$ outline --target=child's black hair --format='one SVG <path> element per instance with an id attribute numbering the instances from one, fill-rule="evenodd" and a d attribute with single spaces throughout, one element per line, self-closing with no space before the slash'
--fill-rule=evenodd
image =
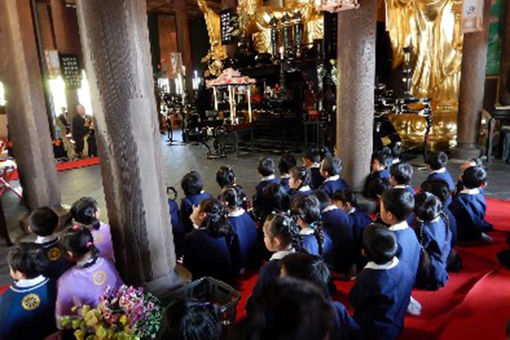
<path id="1" fill-rule="evenodd" d="M 205 219 L 200 226 L 201 227 L 207 229 L 210 234 L 217 237 L 227 236 L 231 234 L 231 226 L 227 216 L 227 212 L 223 204 L 218 200 L 214 198 L 208 198 L 201 201 L 200 206 L 200 211 L 205 212 L 207 215 Z"/>
<path id="2" fill-rule="evenodd" d="M 399 185 L 409 185 L 411 181 L 413 174 L 413 170 L 412 166 L 408 163 L 404 162 L 400 162 L 396 164 L 393 164 L 390 168 L 390 175 L 393 176 L 396 181 Z"/>
<path id="3" fill-rule="evenodd" d="M 430 166 L 431 170 L 438 170 L 446 166 L 448 161 L 448 157 L 446 153 L 442 151 L 435 153 L 434 152 L 430 153 L 429 154 L 427 158 L 425 163 Z"/>
<path id="4" fill-rule="evenodd" d="M 275 173 L 275 170 L 276 166 L 274 160 L 270 157 L 262 157 L 258 162 L 257 167 L 257 171 L 263 176 L 269 176 Z"/>
<path id="5" fill-rule="evenodd" d="M 320 219 L 321 216 L 320 203 L 316 196 L 310 195 L 298 195 L 291 201 L 291 208 L 292 214 L 300 219 L 307 224 L 314 230 L 314 234 L 317 240 L 320 255 L 324 254 L 323 253 L 324 241 L 324 236 Z"/>
<path id="6" fill-rule="evenodd" d="M 463 172 L 462 176 L 462 180 L 463 184 L 466 188 L 471 189 L 478 188 L 485 184 L 487 180 L 487 172 L 483 166 L 473 166 L 475 167 L 470 167 Z"/>
<path id="7" fill-rule="evenodd" d="M 322 160 L 322 165 L 321 163 L 322 170 L 327 172 L 329 176 L 331 176 L 338 175 L 342 170 L 342 162 L 339 158 L 331 156 L 328 156 Z"/>
<path id="8" fill-rule="evenodd" d="M 296 166 L 297 162 L 295 157 L 291 154 L 290 153 L 286 153 L 281 156 L 278 163 L 278 166 L 280 174 L 288 174 L 291 168 L 295 166 Z"/>
<path id="9" fill-rule="evenodd" d="M 444 222 L 447 229 L 449 228 L 449 221 L 448 217 L 442 208 L 443 208 L 442 204 L 439 198 L 432 194 L 428 192 L 421 192 L 415 195 L 415 205 L 414 212 L 417 218 L 415 221 L 414 226 L 416 229 L 421 242 L 422 234 L 422 230 L 423 224 L 433 221 L 435 218 L 440 217 Z"/>
<path id="10" fill-rule="evenodd" d="M 278 213 L 276 214 L 272 214 L 267 217 L 264 224 L 264 228 L 266 225 L 270 233 L 274 237 L 278 237 L 282 243 L 286 246 L 291 245 L 297 251 L 301 251 L 303 246 L 303 242 L 302 237 L 300 234 L 300 229 L 295 220 L 290 216 L 284 213 Z"/>
<path id="11" fill-rule="evenodd" d="M 30 215 L 28 221 L 30 228 L 35 235 L 42 236 L 49 236 L 53 234 L 58 225 L 59 221 L 58 216 L 52 208 L 48 207 L 39 207 L 34 209 Z"/>
<path id="12" fill-rule="evenodd" d="M 185 196 L 192 196 L 200 194 L 203 188 L 203 182 L 202 178 L 198 172 L 195 171 L 191 171 L 188 173 L 182 178 L 181 183 L 181 187 L 183 190 L 185 194 Z"/>
<path id="13" fill-rule="evenodd" d="M 449 188 L 449 186 L 447 182 L 441 179 L 431 179 L 424 181 L 421 185 L 421 191 L 428 192 L 434 195 L 439 198 L 439 199 L 443 205 L 447 202 L 451 195 Z"/>
<path id="14" fill-rule="evenodd" d="M 332 200 L 335 201 L 340 201 L 344 203 L 348 203 L 353 207 L 357 207 L 357 198 L 354 192 L 350 189 L 346 188 L 346 189 L 339 190 L 333 193 Z"/>
<path id="15" fill-rule="evenodd" d="M 391 150 L 387 147 L 380 148 L 382 149 L 377 150 L 373 153 L 371 157 L 371 161 L 376 160 L 383 166 L 386 168 L 390 168 L 392 161 L 392 154 Z"/>
<path id="16" fill-rule="evenodd" d="M 96 214 L 98 210 L 97 205 L 97 201 L 90 197 L 83 197 L 78 200 L 74 202 L 71 208 L 71 215 L 76 222 L 86 225 L 90 225 L 94 229 L 96 230 L 100 228 L 101 222 L 97 219 Z"/>
<path id="17" fill-rule="evenodd" d="M 227 186 L 232 186 L 235 182 L 236 177 L 234 171 L 231 167 L 227 166 L 220 166 L 220 167 L 216 173 L 216 180 L 218 184 L 222 189 L 226 187 Z"/>
<path id="18" fill-rule="evenodd" d="M 304 280 L 312 283 L 326 292 L 328 291 L 328 286 L 330 279 L 330 271 L 328 266 L 321 257 L 301 252 L 293 253 L 286 256 L 280 261 L 280 266 L 288 276 Z"/>
<path id="19" fill-rule="evenodd" d="M 242 207 L 245 201 L 246 196 L 243 189 L 239 186 L 227 186 L 223 188 L 220 199 L 224 203 L 227 208 L 233 209 L 237 208 Z"/>
<path id="20" fill-rule="evenodd" d="M 303 155 L 303 158 L 308 160 L 313 163 L 317 163 L 320 162 L 321 159 L 320 152 L 318 149 L 314 148 L 308 148 L 310 149 L 306 149 Z"/>
<path id="21" fill-rule="evenodd" d="M 399 222 L 406 220 L 407 218 L 413 210 L 414 206 L 414 200 L 413 195 L 404 189 L 389 189 L 382 194 L 382 201 L 387 211 L 394 215 Z"/>
<path id="22" fill-rule="evenodd" d="M 391 148 L 391 150 L 393 158 L 400 158 L 400 157 L 402 153 L 402 143 L 400 142 L 396 142 Z"/>
<path id="23" fill-rule="evenodd" d="M 396 238 L 393 232 L 386 227 L 380 224 L 373 223 L 366 227 L 363 233 L 363 247 L 366 253 L 368 260 L 380 265 L 384 264 L 392 260 L 394 256 L 396 256 L 398 248 Z"/>
<path id="24" fill-rule="evenodd" d="M 322 160 L 329 156 L 333 156 L 332 155 L 331 149 L 327 146 L 322 146 L 317 149 L 319 153 L 320 157 L 320 160 Z"/>
<path id="25" fill-rule="evenodd" d="M 320 204 L 320 211 L 322 211 L 331 205 L 331 199 L 327 193 L 321 190 L 318 190 L 314 192 L 313 195 L 314 196 L 316 197 Z"/>
<path id="26" fill-rule="evenodd" d="M 301 180 L 302 184 L 301 182 L 300 188 L 301 187 L 307 186 L 311 184 L 311 173 L 309 169 L 307 167 L 303 166 L 296 166 L 292 168 L 291 168 L 289 174 L 290 172 L 290 176 L 297 180 Z"/>
<path id="27" fill-rule="evenodd" d="M 90 231 L 87 227 L 81 225 L 75 224 L 65 230 L 61 238 L 60 243 L 63 249 L 72 253 L 75 258 L 79 258 L 83 257 L 86 253 L 92 252 L 93 257 L 97 257 L 99 253 L 97 249 L 94 245 L 93 237 Z"/>
<path id="28" fill-rule="evenodd" d="M 198 300 L 179 298 L 171 303 L 166 309 L 164 318 L 162 322 L 161 328 L 156 339 L 163 340 L 169 339 L 184 340 L 215 340 L 220 339 L 222 329 L 221 324 L 221 312 L 219 307 L 215 304 L 211 302 L 203 302 Z"/>
<path id="29" fill-rule="evenodd" d="M 262 193 L 263 200 L 262 204 L 265 214 L 264 218 L 272 212 L 284 212 L 289 210 L 290 204 L 290 198 L 285 188 L 278 183 L 270 183 L 263 188 Z"/>
<path id="30" fill-rule="evenodd" d="M 388 180 L 389 179 L 384 178 L 376 177 L 368 180 L 365 187 L 364 192 L 365 196 L 369 199 L 373 200 L 377 200 L 378 196 L 380 196 L 386 191 L 390 189 L 391 189 L 391 185 Z"/>
<path id="31" fill-rule="evenodd" d="M 7 263 L 13 271 L 18 271 L 24 274 L 27 279 L 32 279 L 42 274 L 46 269 L 48 265 L 48 261 L 41 247 L 33 243 L 21 243 L 14 246 L 9 250 L 7 258 Z"/>

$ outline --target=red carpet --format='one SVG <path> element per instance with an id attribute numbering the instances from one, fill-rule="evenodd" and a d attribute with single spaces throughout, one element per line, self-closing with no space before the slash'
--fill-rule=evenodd
<path id="1" fill-rule="evenodd" d="M 57 163 L 56 166 L 57 171 L 64 171 L 69 170 L 86 167 L 90 166 L 97 165 L 101 162 L 100 161 L 98 157 L 92 157 L 94 158 L 90 158 L 73 161 Z M 19 176 L 17 171 L 13 171 L 9 176 L 10 181 L 11 180 L 18 180 Z"/>
<path id="2" fill-rule="evenodd" d="M 10 286 L 2 286 L 4 287 L 0 287 L 0 294 L 4 293 L 9 287 Z"/>
<path id="3" fill-rule="evenodd" d="M 487 198 L 487 209 L 486 218 L 488 222 L 492 223 L 497 230 L 503 231 L 510 232 L 510 201 L 506 201 L 498 199 L 492 198 Z"/>

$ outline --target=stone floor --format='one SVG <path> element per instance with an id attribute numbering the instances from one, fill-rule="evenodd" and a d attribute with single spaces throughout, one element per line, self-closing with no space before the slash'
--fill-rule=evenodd
<path id="1" fill-rule="evenodd" d="M 250 153 L 242 154 L 238 157 L 230 154 L 227 159 L 206 160 L 206 150 L 205 146 L 192 144 L 184 145 L 165 145 L 166 138 L 162 138 L 162 146 L 164 161 L 164 173 L 166 184 L 177 188 L 179 200 L 183 194 L 180 188 L 180 181 L 183 175 L 192 170 L 198 171 L 202 174 L 205 184 L 203 189 L 217 195 L 219 189 L 215 181 L 215 173 L 219 166 L 224 164 L 233 167 L 236 173 L 238 182 L 245 188 L 249 197 L 253 194 L 253 189 L 259 178 L 256 172 L 256 162 L 260 157 L 271 154 L 257 153 Z M 62 200 L 64 204 L 70 205 L 77 199 L 85 195 L 94 197 L 103 211 L 103 219 L 107 220 L 107 216 L 99 166 L 85 168 L 57 173 L 62 193 Z M 510 199 L 510 165 L 495 161 L 489 167 L 489 180 L 486 194 L 491 197 L 506 199 Z M 17 220 L 18 216 L 26 210 L 13 194 L 8 193 L 3 196 L 2 201 L 10 233 L 14 242 L 32 240 L 31 236 L 24 234 L 19 227 Z M 8 249 L 0 239 L 0 286 L 9 284 L 11 280 L 8 273 L 8 269 L 5 260 Z M 424 180 L 427 174 L 425 170 L 420 170 L 419 165 L 423 159 L 417 158 L 410 163 L 416 166 L 412 184 L 416 187 Z M 453 176 L 457 176 L 459 172 L 458 167 L 460 162 L 451 160 L 448 167 Z M 272 154 L 276 160 L 279 156 Z M 176 135 L 177 140 L 180 140 L 180 136 Z"/>

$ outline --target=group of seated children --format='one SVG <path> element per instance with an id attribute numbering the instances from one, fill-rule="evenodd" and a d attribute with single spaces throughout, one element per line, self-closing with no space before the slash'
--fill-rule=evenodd
<path id="1" fill-rule="evenodd" d="M 61 317 L 74 314 L 74 306 L 88 305 L 93 307 L 97 306 L 99 298 L 105 287 L 119 288 L 123 283 L 114 265 L 114 255 L 109 225 L 102 223 L 99 219 L 99 210 L 96 202 L 92 198 L 84 197 L 75 202 L 71 208 L 72 224 L 62 232 L 61 236 L 57 236 L 56 232 L 59 226 L 59 219 L 56 213 L 49 207 L 36 208 L 29 216 L 29 231 L 36 235 L 35 243 L 22 243 L 11 248 L 8 255 L 8 262 L 11 276 L 15 281 L 4 294 L 0 295 L 0 339 L 43 339 L 55 331 Z"/>
<path id="2" fill-rule="evenodd" d="M 375 152 L 364 192 L 378 209 L 372 219 L 357 203 L 356 195 L 341 177 L 342 162 L 325 149 L 307 150 L 300 166 L 292 154 L 281 155 L 278 165 L 280 177 L 276 174 L 277 164 L 271 157 L 264 157 L 258 162 L 257 169 L 261 177 L 251 203 L 237 181 L 233 168 L 221 166 L 215 177 L 221 190 L 217 198 L 203 190 L 203 182 L 199 173 L 191 171 L 180 182 L 185 195 L 179 206 L 171 200 L 170 210 L 177 257 L 196 279 L 207 276 L 230 282 L 247 270 L 261 268 L 247 307 L 248 319 L 234 327 L 233 334 L 241 338 L 346 339 L 365 338 L 394 339 L 401 333 L 405 313 L 420 315 L 422 305 L 411 296 L 413 287 L 435 291 L 447 284 L 449 271 L 461 269 L 462 263 L 454 248 L 456 242 L 491 241 L 486 233 L 492 227 L 484 220 L 486 205 L 483 193 L 488 173 L 476 159 L 462 164 L 462 173 L 456 187 L 446 167 L 447 157 L 444 153 L 434 153 L 426 160 L 431 172 L 417 195 L 410 185 L 414 169 L 407 163 L 396 160 L 386 148 Z M 58 238 L 54 233 L 58 225 L 58 216 L 49 208 L 37 208 L 30 216 L 30 229 L 37 237 L 35 243 L 16 246 L 9 254 L 10 273 L 16 281 L 7 293 L 0 297 L 0 337 L 7 338 L 38 338 L 30 332 L 48 333 L 52 328 L 39 326 L 47 317 L 70 315 L 74 305 L 96 305 L 98 297 L 106 285 L 115 288 L 123 284 L 113 264 L 114 257 L 109 226 L 100 222 L 97 204 L 92 198 L 81 198 L 71 209 L 74 224 Z M 352 318 L 341 303 L 331 301 L 331 279 L 357 279 L 349 295 L 354 312 Z M 209 313 L 208 322 L 216 320 L 212 308 L 181 301 L 176 303 L 176 314 L 167 317 L 187 320 L 186 309 L 190 313 Z M 27 327 L 26 316 L 34 311 L 42 316 L 32 320 L 34 327 Z M 198 328 L 179 330 L 195 335 Z M 162 331 L 173 335 L 176 327 Z M 211 325 L 209 329 L 212 333 L 220 331 Z"/>

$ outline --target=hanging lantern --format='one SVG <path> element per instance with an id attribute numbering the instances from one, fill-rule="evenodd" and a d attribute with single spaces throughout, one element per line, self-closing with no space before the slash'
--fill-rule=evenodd
<path id="1" fill-rule="evenodd" d="M 337 12 L 346 10 L 355 9 L 359 8 L 359 5 L 358 0 L 321 0 L 321 10 L 324 11 L 334 13 L 332 12 Z"/>

